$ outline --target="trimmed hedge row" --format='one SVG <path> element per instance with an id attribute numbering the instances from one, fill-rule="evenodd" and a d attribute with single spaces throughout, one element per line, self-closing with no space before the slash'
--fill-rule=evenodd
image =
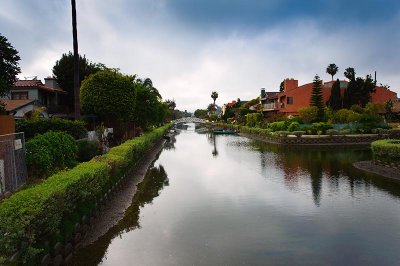
<path id="1" fill-rule="evenodd" d="M 51 245 L 59 241 L 67 241 L 73 231 L 73 226 L 81 213 L 90 213 L 102 198 L 104 194 L 136 164 L 144 152 L 148 151 L 156 140 L 161 138 L 170 125 L 166 125 L 142 136 L 128 141 L 119 146 L 112 148 L 109 153 L 101 156 L 94 157 L 91 161 L 79 164 L 73 169 L 56 174 L 39 184 L 16 193 L 9 198 L 0 203 L 0 264 L 15 253 L 19 252 L 17 263 L 37 264 L 39 256 L 49 251 Z"/>
<path id="2" fill-rule="evenodd" d="M 57 118 L 52 118 L 48 119 L 28 120 L 25 119 L 16 121 L 16 132 L 25 132 L 25 138 L 29 139 L 33 137 L 38 134 L 42 134 L 51 131 L 62 131 L 67 133 L 71 135 L 76 139 L 86 138 L 87 134 L 87 130 L 85 128 L 85 123 L 82 121 L 74 121 Z"/>
<path id="3" fill-rule="evenodd" d="M 373 159 L 375 163 L 382 164 L 392 165 L 396 166 L 400 166 L 400 140 L 398 139 L 385 139 L 383 140 L 378 140 L 371 143 L 371 146 L 373 154 Z"/>

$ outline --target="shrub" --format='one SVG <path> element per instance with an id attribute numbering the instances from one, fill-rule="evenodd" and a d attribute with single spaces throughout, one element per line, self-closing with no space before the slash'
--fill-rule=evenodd
<path id="1" fill-rule="evenodd" d="M 287 130 L 292 132 L 293 131 L 299 130 L 298 129 L 300 125 L 299 123 L 295 121 L 296 122 L 291 122 L 288 127 Z"/>
<path id="2" fill-rule="evenodd" d="M 51 244 L 53 240 L 64 241 L 66 234 L 71 234 L 74 223 L 84 213 L 88 213 L 95 207 L 95 202 L 101 198 L 108 189 L 115 184 L 121 173 L 119 167 L 121 162 L 125 162 L 129 165 L 134 165 L 142 155 L 138 151 L 145 151 L 150 148 L 155 141 L 160 138 L 170 126 L 166 125 L 142 136 L 128 141 L 121 145 L 124 149 L 112 148 L 113 153 L 95 157 L 91 161 L 80 164 L 71 170 L 59 172 L 40 183 L 36 185 L 16 193 L 9 198 L 4 200 L 0 205 L 0 261 L 4 260 L 19 250 L 22 254 L 16 264 L 28 263 L 34 265 L 39 264 L 38 257 L 44 253 L 46 248 L 42 244 L 46 242 Z"/>
<path id="3" fill-rule="evenodd" d="M 260 113 L 250 113 L 245 115 L 246 119 L 246 126 L 253 127 L 255 127 L 263 119 L 263 115 Z"/>
<path id="4" fill-rule="evenodd" d="M 399 165 L 400 155 L 400 140 L 398 139 L 386 139 L 384 140 L 378 140 L 371 143 L 372 153 L 373 151 L 373 157 L 374 161 L 379 160 L 389 164 L 395 163 L 393 164 Z"/>
<path id="5" fill-rule="evenodd" d="M 305 134 L 306 134 L 306 131 L 294 131 L 291 133 L 297 137 L 300 137 Z"/>
<path id="6" fill-rule="evenodd" d="M 287 125 L 286 121 L 280 121 L 278 122 L 274 122 L 269 124 L 269 128 L 273 131 L 282 131 L 287 129 Z"/>
<path id="7" fill-rule="evenodd" d="M 326 133 L 331 136 L 336 135 L 340 134 L 339 133 L 339 131 L 335 129 L 329 129 L 325 131 L 327 132 Z"/>
<path id="8" fill-rule="evenodd" d="M 310 106 L 308 107 L 303 107 L 298 110 L 300 119 L 304 122 L 302 123 L 310 123 L 317 120 L 318 116 L 318 108 L 315 106 Z"/>
<path id="9" fill-rule="evenodd" d="M 54 132 L 50 131 L 41 135 L 38 135 L 30 140 L 26 144 L 26 161 L 28 169 L 28 172 L 32 174 L 32 177 L 46 177 L 51 174 L 63 169 L 74 166 L 76 164 L 77 152 L 78 152 L 76 143 L 72 136 L 64 132 Z"/>
<path id="10" fill-rule="evenodd" d="M 291 133 L 288 131 L 278 131 L 275 133 L 281 137 L 286 137 Z"/>
<path id="11" fill-rule="evenodd" d="M 57 118 L 53 118 L 49 119 L 27 120 L 16 120 L 16 132 L 24 132 L 26 139 L 30 139 L 36 135 L 45 133 L 49 131 L 62 131 L 68 133 L 76 139 L 84 138 L 87 134 L 85 127 L 85 123 L 82 121 L 73 121 Z"/>
<path id="12" fill-rule="evenodd" d="M 353 104 L 350 108 L 350 110 L 356 113 L 361 114 L 365 111 L 364 110 L 361 106 L 357 104 Z"/>
<path id="13" fill-rule="evenodd" d="M 317 134 L 324 134 L 328 129 L 332 129 L 332 125 L 328 123 L 322 122 L 312 123 L 311 130 L 313 134 L 319 133 Z"/>
<path id="14" fill-rule="evenodd" d="M 85 162 L 90 160 L 95 156 L 100 154 L 100 150 L 97 141 L 92 141 L 84 139 L 80 140 L 79 139 L 76 143 L 78 148 L 78 161 L 81 162 Z"/>

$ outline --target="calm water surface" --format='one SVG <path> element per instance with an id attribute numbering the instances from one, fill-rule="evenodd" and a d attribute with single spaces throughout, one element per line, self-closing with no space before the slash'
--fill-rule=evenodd
<path id="1" fill-rule="evenodd" d="M 400 184 L 377 176 L 366 174 L 352 167 L 352 162 L 371 159 L 370 150 L 338 149 L 313 150 L 307 149 L 286 149 L 236 136 L 215 136 L 194 133 L 193 126 L 176 137 L 176 141 L 163 150 L 140 186 L 124 218 L 104 236 L 95 243 L 82 250 L 75 258 L 75 263 L 85 265 L 308 265 L 400 265 Z"/>

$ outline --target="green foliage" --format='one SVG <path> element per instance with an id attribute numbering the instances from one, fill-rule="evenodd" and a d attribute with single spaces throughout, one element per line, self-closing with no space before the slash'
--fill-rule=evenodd
<path id="1" fill-rule="evenodd" d="M 285 131 L 287 128 L 287 122 L 285 121 L 280 121 L 278 122 L 274 122 L 269 124 L 269 128 L 273 131 Z"/>
<path id="2" fill-rule="evenodd" d="M 331 124 L 323 122 L 316 122 L 318 123 L 313 123 L 311 126 L 311 130 L 313 134 L 324 134 L 328 129 L 332 129 L 334 127 Z"/>
<path id="3" fill-rule="evenodd" d="M 299 118 L 305 123 L 310 123 L 317 120 L 318 118 L 318 107 L 314 106 L 311 106 L 307 107 L 303 107 L 299 109 Z"/>
<path id="4" fill-rule="evenodd" d="M 38 184 L 16 193 L 9 198 L 4 200 L 0 205 L 0 258 L 8 258 L 18 250 L 22 252 L 18 264 L 30 263 L 37 264 L 39 255 L 43 255 L 44 249 L 42 244 L 53 239 L 61 239 L 72 232 L 72 226 L 82 213 L 88 213 L 95 206 L 94 202 L 100 199 L 105 192 L 123 175 L 129 170 L 129 166 L 135 165 L 142 156 L 145 151 L 149 150 L 153 143 L 161 138 L 170 125 L 166 125 L 142 136 L 128 141 L 117 147 L 112 148 L 108 154 L 95 157 L 91 161 L 79 164 L 71 170 L 59 172 Z"/>
<path id="5" fill-rule="evenodd" d="M 306 134 L 306 131 L 302 131 L 299 130 L 295 131 L 294 131 L 291 133 L 297 137 L 301 137 L 301 136 Z"/>
<path id="6" fill-rule="evenodd" d="M 300 124 L 296 121 L 292 122 L 291 122 L 287 128 L 287 130 L 291 132 L 294 131 L 298 130 L 300 126 Z"/>
<path id="7" fill-rule="evenodd" d="M 26 160 L 28 171 L 31 175 L 31 177 L 46 177 L 56 172 L 74 166 L 76 163 L 77 154 L 78 150 L 75 141 L 72 136 L 64 132 L 54 132 L 50 131 L 41 135 L 38 135 L 30 140 L 26 144 Z"/>
<path id="8" fill-rule="evenodd" d="M 18 64 L 20 59 L 18 52 L 8 41 L 6 37 L 5 37 L 0 34 L 0 92 L 0 98 L 8 94 L 9 90 L 14 84 L 16 80 L 16 76 L 21 72 Z"/>
<path id="9" fill-rule="evenodd" d="M 314 106 L 317 107 L 318 110 L 317 115 L 317 121 L 322 121 L 324 117 L 324 107 L 323 96 L 321 87 L 322 81 L 321 81 L 319 76 L 317 74 L 314 78 L 312 92 L 310 102 L 310 106 Z"/>
<path id="10" fill-rule="evenodd" d="M 98 141 L 92 141 L 84 139 L 81 139 L 76 142 L 78 150 L 78 161 L 81 162 L 85 162 L 90 160 L 95 156 L 100 154 L 99 146 L 97 142 Z"/>
<path id="11" fill-rule="evenodd" d="M 400 140 L 396 139 L 387 139 L 383 140 L 378 140 L 371 143 L 371 146 L 374 160 L 379 160 L 389 164 L 395 163 L 393 164 L 399 165 L 400 157 Z"/>
<path id="12" fill-rule="evenodd" d="M 21 119 L 23 120 L 16 120 L 16 132 L 24 132 L 26 138 L 28 139 L 33 137 L 38 134 L 42 134 L 51 131 L 62 131 L 67 133 L 71 135 L 76 139 L 84 138 L 87 134 L 85 127 L 85 123 L 82 121 L 73 121 L 57 118 L 53 118 L 49 119 L 29 120 Z"/>
<path id="13" fill-rule="evenodd" d="M 69 109 L 73 111 L 74 103 L 74 56 L 72 52 L 67 53 L 69 54 L 64 53 L 59 60 L 58 59 L 53 67 L 53 75 L 56 79 L 61 88 L 68 93 L 64 96 L 63 96 L 61 100 L 63 105 L 67 105 L 71 108 Z M 88 76 L 106 68 L 101 64 L 95 64 L 91 62 L 84 56 L 79 55 L 79 84 Z"/>
<path id="14" fill-rule="evenodd" d="M 350 110 L 356 113 L 361 114 L 365 111 L 364 110 L 361 106 L 357 104 L 353 104 L 350 108 Z"/>
<path id="15" fill-rule="evenodd" d="M 245 115 L 246 119 L 246 126 L 253 127 L 257 126 L 262 120 L 263 119 L 263 115 L 260 113 L 250 113 Z"/>
<path id="16" fill-rule="evenodd" d="M 208 116 L 208 120 L 211 121 L 217 121 L 218 120 L 218 116 L 215 114 L 211 114 Z"/>
<path id="17" fill-rule="evenodd" d="M 331 95 L 329 101 L 329 107 L 333 110 L 335 111 L 340 109 L 342 106 L 342 102 L 340 90 L 340 82 L 338 78 L 333 85 L 331 91 Z"/>
<path id="18" fill-rule="evenodd" d="M 331 136 L 340 134 L 339 133 L 339 131 L 335 129 L 328 129 L 327 131 L 326 129 L 326 134 L 330 135 Z"/>
<path id="19" fill-rule="evenodd" d="M 218 93 L 215 91 L 214 90 L 211 94 L 211 98 L 213 99 L 213 103 L 215 106 L 215 102 L 218 97 Z"/>
<path id="20" fill-rule="evenodd" d="M 201 109 L 197 109 L 196 111 L 195 109 L 194 116 L 198 118 L 205 119 L 207 116 L 207 110 Z"/>
<path id="21" fill-rule="evenodd" d="M 135 114 L 136 90 L 131 77 L 126 76 L 119 73 L 107 70 L 105 71 L 100 71 L 87 77 L 82 83 L 81 90 L 81 105 L 83 110 L 87 113 L 97 115 L 104 119 L 123 122 L 132 121 Z M 146 106 L 143 101 L 141 105 Z"/>

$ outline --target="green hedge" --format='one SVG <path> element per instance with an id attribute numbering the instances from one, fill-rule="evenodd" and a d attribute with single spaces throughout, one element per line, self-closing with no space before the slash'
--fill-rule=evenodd
<path id="1" fill-rule="evenodd" d="M 66 132 L 71 135 L 76 139 L 85 138 L 87 134 L 85 127 L 85 123 L 82 121 L 74 121 L 57 118 L 49 118 L 51 119 L 28 120 L 25 119 L 16 121 L 16 132 L 25 132 L 25 138 L 28 139 L 32 138 L 36 135 L 45 133 L 49 131 L 61 131 Z"/>
<path id="2" fill-rule="evenodd" d="M 73 169 L 56 174 L 39 184 L 16 193 L 9 198 L 0 203 L 0 264 L 18 250 L 22 253 L 17 263 L 24 263 L 37 264 L 39 256 L 49 251 L 47 243 L 52 243 L 66 239 L 72 233 L 74 222 L 80 218 L 78 214 L 87 213 L 94 208 L 96 202 L 101 198 L 105 191 L 109 190 L 123 174 L 127 172 L 153 144 L 156 140 L 161 138 L 170 125 L 166 125 L 142 136 L 128 141 L 117 147 L 112 148 L 108 154 L 95 157 L 91 161 L 79 164 Z"/>
<path id="3" fill-rule="evenodd" d="M 398 166 L 400 166 L 400 140 L 398 139 L 386 139 L 384 140 L 378 140 L 371 143 L 371 146 L 373 154 L 373 158 L 375 162 L 381 161 L 382 162 L 388 164 L 394 164 Z"/>
<path id="4" fill-rule="evenodd" d="M 37 136 L 26 142 L 26 161 L 30 177 L 37 177 L 41 178 L 46 177 L 61 170 L 75 166 L 77 163 L 77 154 L 78 150 L 77 145 L 72 136 L 64 132 L 53 132 L 51 131 Z"/>

